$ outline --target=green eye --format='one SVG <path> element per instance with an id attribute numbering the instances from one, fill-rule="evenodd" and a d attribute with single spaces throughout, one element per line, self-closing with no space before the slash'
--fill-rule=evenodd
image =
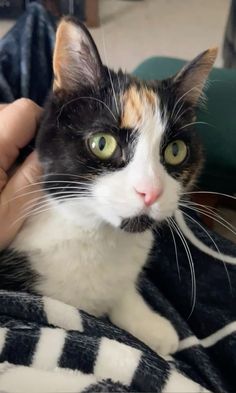
<path id="1" fill-rule="evenodd" d="M 112 157 L 117 148 L 118 145 L 116 140 L 111 134 L 101 133 L 97 133 L 89 138 L 88 142 L 90 149 L 95 156 L 102 160 L 106 160 Z"/>
<path id="2" fill-rule="evenodd" d="M 166 162 L 167 163 L 171 165 L 178 165 L 182 163 L 185 159 L 187 155 L 187 147 L 185 143 L 181 140 L 177 140 L 172 142 L 166 147 L 164 154 L 164 158 Z"/>

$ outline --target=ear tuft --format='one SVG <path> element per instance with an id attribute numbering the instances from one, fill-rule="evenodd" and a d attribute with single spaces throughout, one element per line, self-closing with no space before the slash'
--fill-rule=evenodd
<path id="1" fill-rule="evenodd" d="M 182 98 L 184 94 L 186 102 L 187 100 L 191 105 L 196 106 L 198 102 L 201 97 L 206 81 L 215 61 L 218 52 L 218 48 L 212 48 L 203 52 L 199 55 L 192 61 L 186 64 L 182 69 L 173 79 L 173 81 L 176 85 L 178 93 Z"/>
<path id="2" fill-rule="evenodd" d="M 89 32 L 84 25 L 74 19 L 66 17 L 62 19 L 57 29 L 55 46 L 53 59 L 54 81 L 54 90 L 63 89 L 63 90 L 72 91 L 76 89 L 82 89 L 86 87 L 96 87 L 102 75 L 102 63 L 96 46 Z"/>

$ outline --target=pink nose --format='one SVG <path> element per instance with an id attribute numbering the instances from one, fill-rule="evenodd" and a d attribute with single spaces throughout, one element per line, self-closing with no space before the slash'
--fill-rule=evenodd
<path id="1" fill-rule="evenodd" d="M 148 187 L 141 189 L 141 187 L 135 187 L 135 189 L 136 193 L 142 197 L 146 206 L 150 206 L 156 202 L 156 201 L 161 195 L 163 191 L 161 188 Z"/>

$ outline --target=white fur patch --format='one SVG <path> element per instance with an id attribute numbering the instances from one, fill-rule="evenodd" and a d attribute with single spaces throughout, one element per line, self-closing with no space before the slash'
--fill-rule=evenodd
<path id="1" fill-rule="evenodd" d="M 156 312 L 152 310 L 135 288 L 131 287 L 122 297 L 110 314 L 111 321 L 116 325 L 128 331 L 158 353 L 164 355 L 175 352 L 177 350 L 179 341 L 177 333 L 175 329 L 172 325 L 169 320 L 161 316 Z"/>
<path id="2" fill-rule="evenodd" d="M 110 378 L 115 382 L 119 382 L 128 385 L 131 383 L 132 379 L 137 368 L 141 357 L 141 351 L 114 340 L 111 340 L 107 338 L 102 338 L 99 349 L 94 370 L 94 373 L 97 378 L 101 380 L 103 379 Z"/>
<path id="3" fill-rule="evenodd" d="M 44 296 L 43 300 L 44 310 L 47 317 L 48 323 L 60 328 L 67 330 L 74 330 L 82 332 L 83 331 L 82 320 L 79 312 L 76 308 L 53 299 Z"/>
<path id="4" fill-rule="evenodd" d="M 59 300 L 97 316 L 108 313 L 112 306 L 123 293 L 135 282 L 140 271 L 145 263 L 152 244 L 153 238 L 151 230 L 144 233 L 130 234 L 106 224 L 88 229 L 80 226 L 77 222 L 71 220 L 61 213 L 60 209 L 55 208 L 29 220 L 19 234 L 13 244 L 14 248 L 27 253 L 30 257 L 32 268 L 41 275 L 42 279 L 38 282 L 36 289 L 46 296 Z"/>

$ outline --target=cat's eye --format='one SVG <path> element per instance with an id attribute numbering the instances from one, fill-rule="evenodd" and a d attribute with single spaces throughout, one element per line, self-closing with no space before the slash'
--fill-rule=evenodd
<path id="1" fill-rule="evenodd" d="M 181 140 L 176 140 L 172 142 L 171 142 L 166 148 L 164 152 L 164 158 L 167 164 L 174 165 L 178 165 L 182 163 L 185 159 L 187 155 L 187 147 L 185 143 Z"/>
<path id="2" fill-rule="evenodd" d="M 90 149 L 93 154 L 97 157 L 102 160 L 107 160 L 111 158 L 114 154 L 117 149 L 118 145 L 117 141 L 116 140 L 111 134 L 101 133 L 97 133 L 89 138 L 88 143 Z"/>

